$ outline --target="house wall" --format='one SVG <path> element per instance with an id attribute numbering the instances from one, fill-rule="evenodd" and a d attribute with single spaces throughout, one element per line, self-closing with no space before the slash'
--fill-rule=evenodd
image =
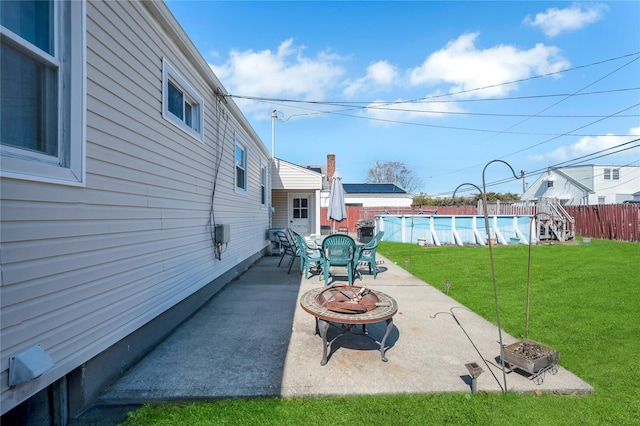
<path id="1" fill-rule="evenodd" d="M 2 414 L 90 361 L 214 282 L 227 279 L 265 250 L 269 216 L 260 199 L 260 166 L 268 164 L 269 153 L 234 103 L 225 103 L 214 94 L 220 84 L 163 3 L 155 2 L 86 2 L 86 183 L 83 188 L 2 177 L 1 184 L 1 342 L 0 385 Z M 204 98 L 204 144 L 162 118 L 162 58 L 167 58 Z M 56 365 L 37 379 L 8 389 L 9 357 L 39 343 Z M 248 146 L 248 192 L 234 192 L 234 135 L 238 135 Z M 210 217 L 218 224 L 230 224 L 230 241 L 217 258 L 210 235 Z M 214 188 L 212 217 L 209 213 Z M 90 376 L 76 382 L 91 381 Z"/>
<path id="2" fill-rule="evenodd" d="M 610 204 L 621 203 L 626 200 L 633 200 L 633 194 L 640 191 L 640 166 L 634 166 L 598 165 L 594 167 L 594 189 L 596 194 L 591 195 L 589 204 L 599 204 L 599 199 L 604 196 L 604 204 Z M 619 179 L 604 179 L 604 173 L 605 169 L 619 169 Z"/>
<path id="3" fill-rule="evenodd" d="M 600 203 L 601 198 L 604 198 L 604 204 L 621 203 L 626 200 L 631 200 L 640 189 L 640 166 L 593 165 L 585 166 L 563 168 L 558 171 L 553 170 L 543 173 L 522 195 L 522 200 L 534 200 L 540 197 L 558 198 L 566 205 L 595 205 Z M 604 169 L 619 169 L 619 179 L 604 179 Z M 553 188 L 547 188 L 547 182 L 551 176 L 553 180 Z"/>
<path id="4" fill-rule="evenodd" d="M 288 195 L 292 193 L 299 194 L 308 194 L 310 202 L 309 214 L 310 214 L 311 233 L 318 233 L 320 228 L 319 209 L 319 192 L 322 187 L 322 175 L 316 172 L 283 160 L 275 158 L 272 165 L 271 175 L 272 179 L 272 204 L 274 211 L 271 220 L 273 228 L 285 228 L 289 227 L 289 212 Z"/>
<path id="5" fill-rule="evenodd" d="M 320 210 L 318 205 L 316 196 L 318 191 L 300 190 L 274 190 L 272 193 L 272 200 L 274 211 L 272 218 L 272 228 L 289 228 L 289 208 L 288 197 L 290 193 L 301 194 L 308 194 L 310 203 L 309 210 L 311 228 L 311 233 L 320 233 L 320 219 L 319 214 Z"/>
<path id="6" fill-rule="evenodd" d="M 345 194 L 345 205 L 354 205 L 364 207 L 390 207 L 410 207 L 413 202 L 413 196 L 409 194 L 405 194 L 401 196 L 397 195 L 371 194 Z M 321 191 L 321 207 L 328 207 L 330 191 Z"/>
<path id="7" fill-rule="evenodd" d="M 272 170 L 272 189 L 301 190 L 318 189 L 322 189 L 322 175 L 316 172 L 276 158 L 273 163 Z"/>

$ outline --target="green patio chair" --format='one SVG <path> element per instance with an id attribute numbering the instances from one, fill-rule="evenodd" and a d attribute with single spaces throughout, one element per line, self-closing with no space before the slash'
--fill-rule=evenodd
<path id="1" fill-rule="evenodd" d="M 377 276 L 376 257 L 376 251 L 379 244 L 384 235 L 383 230 L 374 236 L 370 241 L 360 248 L 357 260 L 355 264 L 356 268 L 361 263 L 368 263 L 369 271 L 370 275 L 372 272 L 375 280 Z"/>
<path id="2" fill-rule="evenodd" d="M 307 241 L 300 235 L 294 232 L 294 236 L 296 240 L 299 252 L 300 262 L 300 273 L 304 271 L 305 279 L 308 279 L 308 275 L 311 268 L 315 266 L 317 272 L 320 273 L 323 261 L 323 257 L 321 248 L 314 244 Z"/>
<path id="3" fill-rule="evenodd" d="M 346 267 L 347 271 L 349 285 L 353 285 L 353 277 L 357 247 L 355 241 L 350 237 L 346 235 L 337 234 L 333 234 L 326 237 L 322 242 L 323 260 L 323 268 L 325 281 L 325 285 L 328 285 L 328 280 L 330 267 L 335 266 Z"/>

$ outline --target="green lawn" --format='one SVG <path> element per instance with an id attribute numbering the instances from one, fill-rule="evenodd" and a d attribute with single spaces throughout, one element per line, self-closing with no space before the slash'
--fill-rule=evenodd
<path id="1" fill-rule="evenodd" d="M 637 425 L 640 420 L 640 244 L 594 240 L 590 244 L 544 245 L 532 247 L 529 337 L 560 351 L 560 364 L 595 387 L 593 395 L 469 394 L 441 394 L 351 397 L 233 399 L 195 403 L 147 405 L 131 414 L 124 425 L 300 425 L 335 424 L 412 425 L 436 424 L 547 425 Z M 382 242 L 378 252 L 401 266 L 407 265 L 410 272 L 444 292 L 444 280 L 451 281 L 449 295 L 494 323 L 496 316 L 489 251 L 487 247 L 430 247 Z M 524 334 L 528 246 L 500 246 L 493 249 L 503 330 L 519 338 Z"/>

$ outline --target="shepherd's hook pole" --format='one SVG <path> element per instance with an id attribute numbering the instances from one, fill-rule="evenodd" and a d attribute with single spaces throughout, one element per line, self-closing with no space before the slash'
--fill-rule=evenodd
<path id="1" fill-rule="evenodd" d="M 502 335 L 500 314 L 495 269 L 490 232 L 488 214 L 488 210 L 485 175 L 486 170 L 489 165 L 495 162 L 501 162 L 508 166 L 512 173 L 515 179 L 519 179 L 512 167 L 506 162 L 502 160 L 493 160 L 485 165 L 482 175 L 483 181 L 483 204 L 485 227 L 487 235 L 487 240 L 489 248 L 494 292 L 495 303 L 499 336 L 500 352 L 500 356 L 502 368 L 504 385 L 503 393 L 507 393 L 507 385 L 504 356 L 504 348 Z"/>

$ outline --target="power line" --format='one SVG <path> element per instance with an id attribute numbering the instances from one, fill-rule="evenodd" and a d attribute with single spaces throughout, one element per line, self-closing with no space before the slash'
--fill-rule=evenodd
<path id="1" fill-rule="evenodd" d="M 370 101 L 366 102 L 324 101 L 300 100 L 296 99 L 276 98 L 271 98 L 255 96 L 227 94 L 228 97 L 239 98 L 250 100 L 271 102 L 300 103 L 315 105 L 334 106 L 346 107 L 352 110 L 357 109 L 378 109 L 383 106 L 410 103 L 439 102 L 438 98 L 446 97 L 484 90 L 538 79 L 578 70 L 585 68 L 603 64 L 609 62 L 631 57 L 635 56 L 637 57 L 617 69 L 620 69 L 639 59 L 640 52 L 635 52 L 620 56 L 599 61 L 562 70 L 520 79 L 482 87 L 435 95 L 417 99 L 400 101 L 378 102 Z M 568 94 L 540 95 L 536 97 L 557 96 L 574 96 L 575 94 Z M 637 90 L 637 88 L 624 88 L 603 92 L 605 93 L 626 90 Z M 317 114 L 331 114 L 336 113 L 335 111 L 316 111 Z M 457 100 L 460 101 L 472 101 L 470 100 Z M 604 93 L 601 91 L 593 93 Z"/>
<path id="2" fill-rule="evenodd" d="M 524 178 L 540 174 L 551 168 L 563 168 L 576 166 L 588 162 L 633 149 L 640 148 L 640 143 L 632 146 L 626 146 L 636 142 L 640 142 L 640 138 L 632 140 L 607 148 L 587 154 L 571 159 L 559 162 L 555 164 L 534 170 L 525 173 Z M 506 178 L 487 183 L 485 187 L 492 187 L 517 181 L 517 179 L 512 177 Z M 452 191 L 437 193 L 436 195 L 446 195 L 452 192 Z M 637 160 L 627 164 L 627 166 L 640 162 Z M 468 189 L 461 192 L 471 192 L 473 189 Z"/>
<path id="3" fill-rule="evenodd" d="M 560 162 L 553 165 L 542 168 L 525 173 L 525 177 L 528 177 L 539 174 L 550 168 L 562 168 L 574 166 L 612 155 L 640 147 L 640 143 L 632 146 L 625 146 L 629 144 L 640 141 L 640 138 L 621 144 L 572 159 Z M 494 186 L 515 181 L 517 179 L 511 178 L 506 178 L 504 179 L 492 182 L 486 186 Z M 608 152 L 614 149 L 618 149 L 616 151 Z"/>

